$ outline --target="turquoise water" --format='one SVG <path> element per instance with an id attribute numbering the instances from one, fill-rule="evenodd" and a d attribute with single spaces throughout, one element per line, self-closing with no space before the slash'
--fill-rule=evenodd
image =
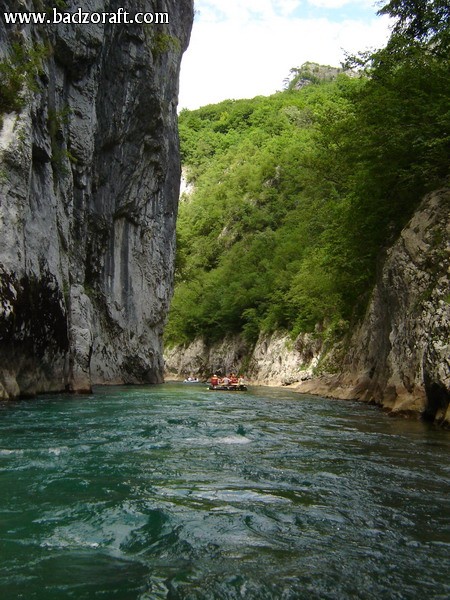
<path id="1" fill-rule="evenodd" d="M 247 393 L 208 392 L 202 385 L 165 384 L 160 386 L 101 388 L 88 397 L 50 396 L 28 401 L 0 403 L 0 595 L 3 600 L 18 599 L 187 599 L 432 599 L 450 599 L 450 434 L 425 423 L 389 417 L 376 408 L 361 404 L 301 396 L 288 391 L 257 388 Z"/>

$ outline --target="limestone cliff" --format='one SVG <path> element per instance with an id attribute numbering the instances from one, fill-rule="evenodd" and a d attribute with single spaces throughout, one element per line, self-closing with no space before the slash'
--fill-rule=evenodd
<path id="1" fill-rule="evenodd" d="M 189 38 L 193 15 L 193 0 L 86 0 L 82 2 L 58 2 L 3 0 L 2 11 L 29 11 L 59 8 L 101 13 L 118 11 L 121 6 L 133 15 L 137 12 L 168 15 L 168 23 L 134 24 L 83 24 L 7 25 L 0 14 L 0 62 L 18 69 L 18 52 L 26 65 L 39 62 L 31 82 L 29 67 L 19 92 L 20 99 L 0 116 L 0 399 L 54 390 L 89 390 L 93 383 L 136 382 L 157 382 L 162 380 L 162 331 L 172 291 L 174 240 L 180 177 L 176 111 L 180 60 Z"/>
<path id="2" fill-rule="evenodd" d="M 420 415 L 432 421 L 450 423 L 450 190 L 446 189 L 427 196 L 410 222 L 387 254 L 364 319 L 349 338 L 332 343 L 322 343 L 320 332 L 300 335 L 294 342 L 284 334 L 261 335 L 254 347 L 250 348 L 236 337 L 210 348 L 199 341 L 188 348 L 172 350 L 166 354 L 167 367 L 174 372 L 206 375 L 214 368 L 244 370 L 254 383 L 278 385 L 293 384 L 298 391 L 334 397 L 374 402 L 393 412 Z"/>
<path id="3" fill-rule="evenodd" d="M 250 344 L 238 335 L 232 335 L 219 342 L 208 344 L 201 338 L 188 345 L 166 349 L 164 356 L 167 378 L 184 378 L 191 375 L 206 379 L 214 372 L 220 375 L 234 371 L 243 374 L 255 385 L 285 386 L 311 379 L 322 355 L 323 345 L 318 337 L 310 334 L 301 334 L 294 342 L 287 333 L 276 332 L 271 334 L 260 334 L 256 344 Z"/>
<path id="4" fill-rule="evenodd" d="M 450 422 L 450 190 L 446 189 L 427 196 L 399 239 L 389 251 L 365 318 L 353 337 L 343 367 L 343 374 L 336 382 L 352 397 L 376 402 L 395 412 L 416 412 L 431 420 Z"/>

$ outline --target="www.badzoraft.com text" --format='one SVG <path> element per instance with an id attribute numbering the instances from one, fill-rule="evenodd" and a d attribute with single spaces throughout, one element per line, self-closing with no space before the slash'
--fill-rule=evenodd
<path id="1" fill-rule="evenodd" d="M 3 17 L 6 24 L 29 24 L 33 25 L 46 24 L 126 24 L 169 24 L 169 13 L 165 12 L 147 13 L 140 12 L 134 13 L 130 13 L 123 8 L 119 8 L 114 12 L 88 12 L 84 11 L 80 8 L 73 12 L 62 12 L 54 7 L 51 13 L 43 12 L 4 12 Z"/>

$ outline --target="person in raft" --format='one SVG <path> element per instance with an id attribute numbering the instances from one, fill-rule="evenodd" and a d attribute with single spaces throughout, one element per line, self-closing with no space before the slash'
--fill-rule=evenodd
<path id="1" fill-rule="evenodd" d="M 239 385 L 238 384 L 238 378 L 236 374 L 237 373 L 231 373 L 230 378 L 230 385 L 235 386 Z"/>
<path id="2" fill-rule="evenodd" d="M 215 374 L 211 376 L 210 382 L 212 387 L 215 387 L 219 385 L 219 379 L 217 375 Z"/>

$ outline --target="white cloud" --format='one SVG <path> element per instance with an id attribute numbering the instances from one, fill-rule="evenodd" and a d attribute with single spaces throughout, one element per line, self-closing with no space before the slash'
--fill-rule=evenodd
<path id="1" fill-rule="evenodd" d="M 201 0 L 196 3 L 196 7 L 202 21 L 206 17 L 209 21 L 214 20 L 215 22 L 224 20 L 242 23 L 255 18 L 264 18 L 269 19 L 275 16 L 273 5 L 273 0 Z"/>
<path id="2" fill-rule="evenodd" d="M 346 6 L 350 5 L 355 8 L 372 9 L 374 14 L 378 10 L 375 0 L 307 0 L 308 4 L 319 8 L 336 9 Z"/>
<path id="3" fill-rule="evenodd" d="M 365 20 L 347 19 L 340 21 L 329 18 L 304 18 L 289 16 L 302 3 L 292 0 L 198 0 L 200 14 L 196 19 L 192 33 L 190 46 L 183 58 L 180 87 L 180 107 L 194 108 L 228 98 L 240 98 L 271 94 L 280 89 L 291 68 L 309 60 L 338 67 L 344 57 L 344 50 L 354 52 L 384 45 L 388 32 L 388 19 L 375 16 L 375 10 L 368 12 Z M 319 1 L 342 1 L 338 0 L 314 0 Z M 368 0 L 359 0 L 360 4 Z"/>
<path id="4" fill-rule="evenodd" d="M 288 16 L 294 12 L 297 8 L 301 6 L 302 2 L 301 0 L 275 0 L 274 3 L 275 10 L 283 17 Z"/>
<path id="5" fill-rule="evenodd" d="M 308 4 L 321 8 L 329 8 L 331 9 L 340 8 L 352 2 L 350 1 L 352 0 L 308 0 Z"/>

